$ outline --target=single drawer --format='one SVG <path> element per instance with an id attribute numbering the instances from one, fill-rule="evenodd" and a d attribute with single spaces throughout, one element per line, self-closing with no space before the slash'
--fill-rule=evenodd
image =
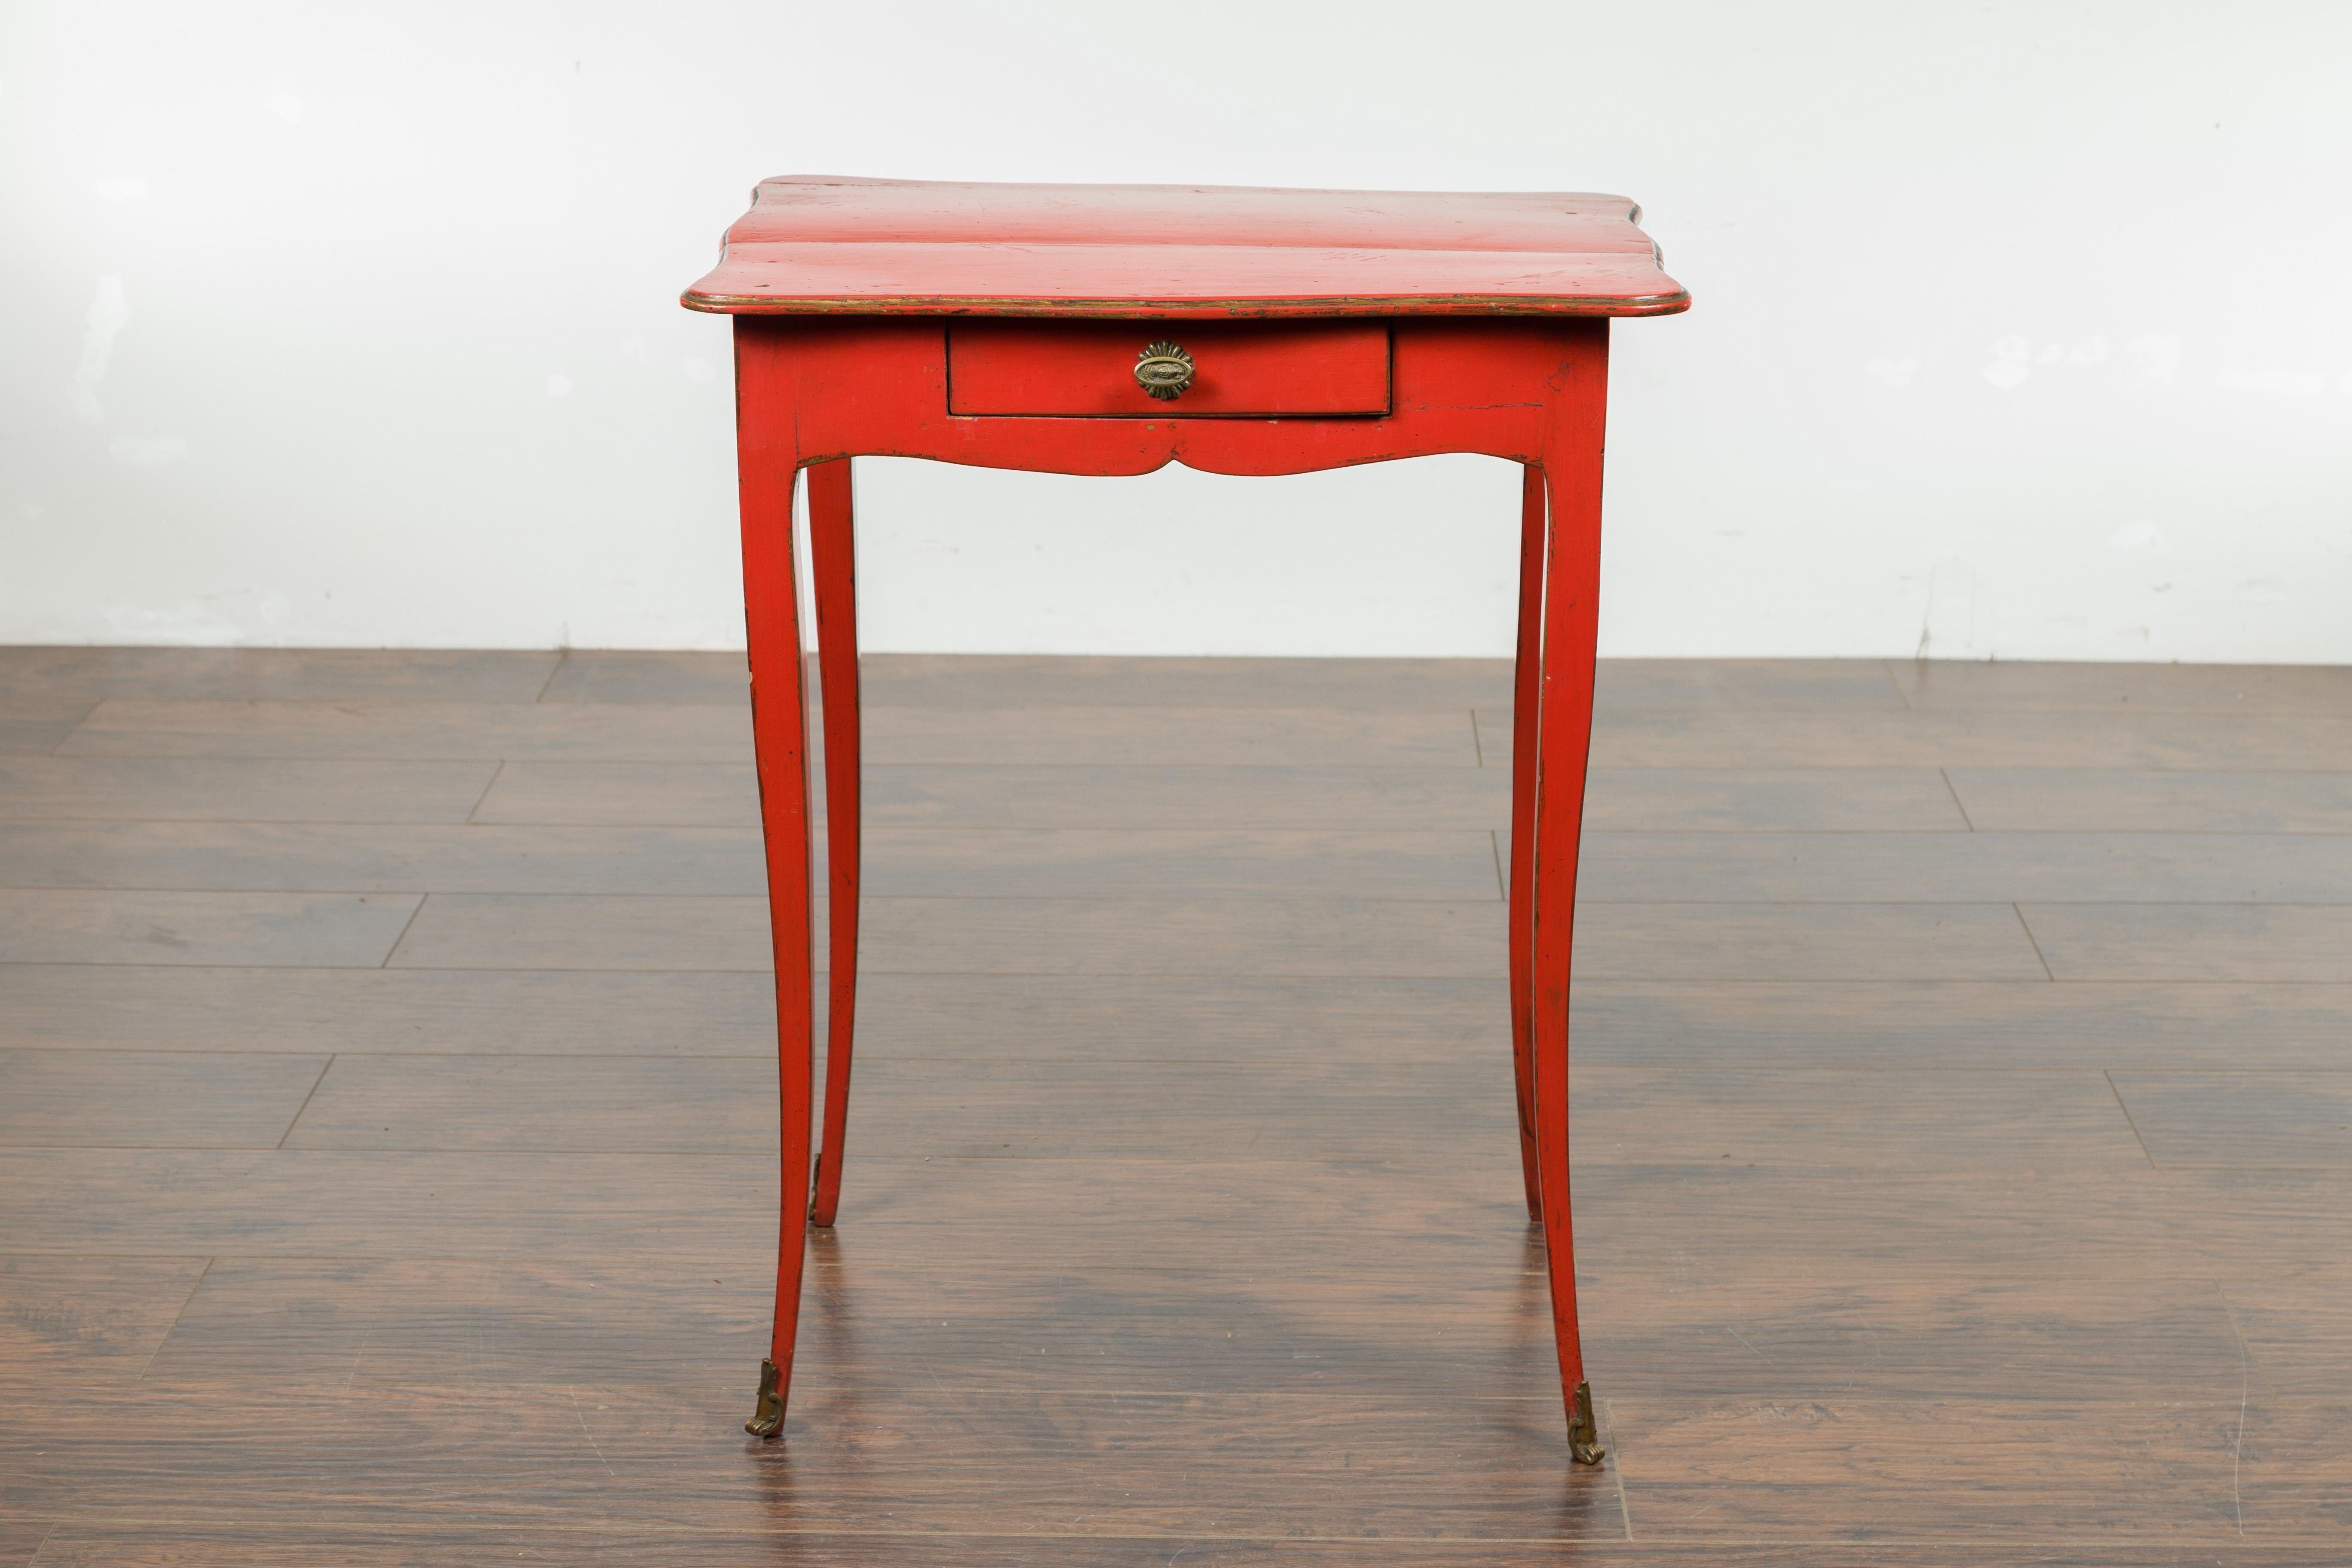
<path id="1" fill-rule="evenodd" d="M 1387 322 L 1371 321 L 1265 323 L 1182 321 L 1034 321 L 993 319 L 955 321 L 946 329 L 950 415 L 1104 417 L 1181 417 L 1386 415 L 1391 407 L 1391 344 Z"/>

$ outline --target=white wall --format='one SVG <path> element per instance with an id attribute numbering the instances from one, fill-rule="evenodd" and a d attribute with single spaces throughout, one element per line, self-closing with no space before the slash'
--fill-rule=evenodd
<path id="1" fill-rule="evenodd" d="M 797 170 L 922 177 L 1612 190 L 1636 196 L 1697 310 L 1617 327 L 1604 644 L 1613 653 L 2352 661 L 2352 6 L 2326 3 L 1416 4 L 587 4 L 11 0 L 0 31 L 0 641 L 738 647 L 726 324 L 675 306 L 758 175 Z M 1080 480 L 873 463 L 862 480 L 866 640 L 882 648 L 1492 654 L 1507 647 L 1516 480 L 1500 464 L 1463 458 L 1292 480 Z"/>

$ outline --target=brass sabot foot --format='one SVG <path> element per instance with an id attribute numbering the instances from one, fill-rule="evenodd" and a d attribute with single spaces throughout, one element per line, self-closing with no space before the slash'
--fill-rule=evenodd
<path id="1" fill-rule="evenodd" d="M 1576 1388 L 1569 1425 L 1569 1436 L 1571 1457 L 1576 1462 L 1587 1465 L 1599 1465 L 1605 1457 L 1606 1449 L 1601 1447 L 1589 1382 L 1580 1382 Z"/>
<path id="2" fill-rule="evenodd" d="M 779 1370 L 772 1361 L 763 1358 L 754 1415 L 743 1425 L 746 1433 L 765 1439 L 778 1437 L 784 1420 L 784 1405 L 779 1392 L 780 1377 Z"/>

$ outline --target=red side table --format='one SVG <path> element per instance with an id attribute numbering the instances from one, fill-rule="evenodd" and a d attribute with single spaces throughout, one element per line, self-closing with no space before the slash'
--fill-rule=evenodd
<path id="1" fill-rule="evenodd" d="M 1480 453 L 1524 464 L 1508 923 L 1515 1070 L 1527 1205 L 1544 1236 L 1570 1452 L 1586 1464 L 1602 1458 L 1577 1331 L 1569 1189 L 1567 1031 L 1574 890 L 1594 671 L 1608 317 L 1671 314 L 1689 306 L 1624 198 L 1599 195 L 1318 192 L 1216 187 L 949 184 L 792 175 L 761 183 L 713 271 L 682 296 L 688 308 L 735 316 L 741 526 L 754 727 L 771 897 L 782 1110 L 782 1224 L 772 1338 L 748 1432 L 769 1438 L 782 1432 L 799 1309 L 806 1226 L 832 1225 L 840 1191 L 854 1017 L 859 886 L 859 740 L 850 458 L 871 454 L 1080 475 L 1141 475 L 1172 461 L 1234 476 L 1289 474 L 1434 453 Z M 811 1193 L 813 977 L 804 692 L 792 528 L 793 489 L 807 472 L 829 826 L 831 997 L 824 1130 Z"/>

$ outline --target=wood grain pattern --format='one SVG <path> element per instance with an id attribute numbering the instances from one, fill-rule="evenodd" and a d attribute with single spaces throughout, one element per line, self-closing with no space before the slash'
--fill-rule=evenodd
<path id="1" fill-rule="evenodd" d="M 866 760 L 877 764 L 1037 765 L 1248 765 L 1475 767 L 1480 760 L 1467 710 L 1245 709 L 1071 707 L 988 709 L 897 708 L 869 700 L 864 707 Z"/>
<path id="2" fill-rule="evenodd" d="M 756 829 L 759 822 L 755 769 L 750 763 L 544 763 L 506 762 L 472 810 L 470 821 L 479 824 L 707 826 Z"/>
<path id="3" fill-rule="evenodd" d="M 740 974 L 333 969 L 0 964 L 0 1045 L 72 1049 L 317 1052 L 325 1042 L 338 1049 L 372 1052 L 769 1056 L 773 1026 L 772 988 L 761 975 Z"/>
<path id="4" fill-rule="evenodd" d="M 1508 826 L 1507 783 L 1495 770 L 1441 767 L 992 766 L 873 765 L 865 770 L 866 816 L 876 826 L 923 826 L 1314 829 L 1371 831 L 1498 829 Z M 1600 831 L 1964 831 L 1969 826 L 1938 771 L 1912 769 L 1595 770 L 1587 802 L 1587 826 Z M 756 800 L 749 765 L 511 762 L 504 766 L 470 819 L 478 823 L 746 826 L 756 825 Z"/>
<path id="5" fill-rule="evenodd" d="M 57 749 L 71 756 L 265 758 L 409 762 L 545 757 L 626 761 L 748 763 L 751 755 L 749 712 L 738 707 L 640 706 L 548 703 L 192 701 L 111 699 L 98 704 Z"/>
<path id="6" fill-rule="evenodd" d="M 215 1052 L 50 1051 L 0 1048 L 0 1146 L 275 1147 L 285 1138 L 328 1065 L 325 1056 Z"/>
<path id="7" fill-rule="evenodd" d="M 121 1520 L 59 1522 L 44 1538 L 41 1562 L 75 1568 L 166 1563 L 184 1568 L 310 1568 L 324 1554 L 348 1568 L 416 1568 L 475 1552 L 494 1562 L 545 1556 L 606 1568 L 670 1567 L 688 1553 L 708 1553 L 712 1561 L 741 1561 L 778 1550 L 774 1530 L 699 1530 L 550 1523 L 526 1528 L 390 1524 L 278 1524 L 249 1521 L 225 1526 Z M 1191 1568 L 1330 1568 L 1395 1564 L 1423 1568 L 1558 1568 L 1561 1551 L 1556 1542 L 1487 1540 L 1475 1542 L 1286 1539 L 1279 1542 L 1192 1537 L 1053 1537 L 1033 1534 L 937 1536 L 879 1531 L 793 1532 L 788 1543 L 791 1562 L 811 1568 L 894 1568 L 909 1562 L 943 1562 L 967 1568 L 1164 1568 L 1172 1559 Z M 1874 1542 L 1872 1545 L 1690 1543 L 1645 1540 L 1579 1542 L 1579 1562 L 1617 1568 L 2014 1568 L 2015 1546 Z M 2067 1542 L 2034 1548 L 2037 1568 L 2336 1568 L 2341 1559 L 2330 1546 Z"/>
<path id="8" fill-rule="evenodd" d="M 2267 904 L 2100 903 L 2021 903 L 2021 910 L 2054 975 L 2062 979 L 2251 982 L 2342 984 L 2352 981 L 2352 909 L 2342 905 Z"/>
<path id="9" fill-rule="evenodd" d="M 1034 706 L 1408 709 L 1507 707 L 1511 699 L 1511 665 L 1508 659 L 1433 658 L 1129 658 L 1126 657 L 870 654 L 861 660 L 861 678 L 874 700 L 890 706 L 1011 708 Z M 1597 712 L 1693 710 L 1711 712 L 1740 710 L 1902 711 L 1906 706 L 1885 667 L 1876 660 L 1623 659 L 1601 660 L 1596 681 Z"/>
<path id="10" fill-rule="evenodd" d="M 0 889 L 0 962 L 112 964 L 258 964 L 374 965 L 383 963 L 420 903 L 415 896 L 345 894 L 87 890 L 79 889 Z"/>
<path id="11" fill-rule="evenodd" d="M 12 1512 L 0 1512 L 0 1563 L 9 1568 L 20 1568 L 32 1563 L 36 1555 L 55 1534 L 57 1525 L 55 1520 L 36 1515 L 21 1515 Z"/>
<path id="12" fill-rule="evenodd" d="M 711 652 L 568 649 L 536 700 L 549 703 L 608 703 L 749 707 L 748 663 L 742 652 Z"/>
<path id="13" fill-rule="evenodd" d="M 866 900 L 859 961 L 863 973 L 1484 974 L 1500 973 L 1501 958 L 1488 951 L 1501 928 L 1500 904 L 1256 899 L 872 899 Z M 768 968 L 765 900 L 753 898 L 436 895 L 421 910 L 392 961 L 394 966 L 734 970 Z"/>
<path id="14" fill-rule="evenodd" d="M 2098 833 L 1588 833 L 1582 896 L 1589 900 L 2000 901 L 2332 904 L 2352 902 L 2352 836 L 2097 832 Z"/>
<path id="15" fill-rule="evenodd" d="M 2337 715 L 2105 711 L 1988 711 L 1882 713 L 1735 710 L 1702 715 L 1667 711 L 1612 712 L 1595 726 L 1592 761 L 1599 767 L 1958 767 L 2352 771 L 2352 721 Z M 1477 717 L 1481 758 L 1486 767 L 1507 766 L 1510 750 L 1508 712 L 1480 709 Z"/>
<path id="16" fill-rule="evenodd" d="M 1946 771 L 1970 822 L 1979 829 L 2042 832 L 2175 832 L 2217 834 L 2340 834 L 2352 831 L 2352 773 L 2083 769 L 1955 768 Z"/>
<path id="17" fill-rule="evenodd" d="M 688 827 L 595 827 L 331 822 L 0 822 L 0 885 L 29 888 L 312 890 L 382 893 L 469 892 L 697 893 L 758 895 L 764 888 L 756 831 Z"/>
<path id="18" fill-rule="evenodd" d="M 555 671 L 561 655 L 541 650 L 271 648 L 0 646 L 0 689 L 92 702 L 118 697 L 152 700 L 448 701 L 506 703 L 533 701 Z"/>
<path id="19" fill-rule="evenodd" d="M 2063 984 L 2030 982 L 1627 982 L 1593 980 L 1578 991 L 1577 1038 L 1580 1060 L 1806 1068 L 1815 1067 L 1902 1069 L 1973 1064 L 1988 1070 L 2066 1067 L 2102 1068 L 2119 1062 L 2170 1067 L 2325 1068 L 2338 1065 L 2352 988 L 2322 984 L 2070 981 Z"/>
<path id="20" fill-rule="evenodd" d="M 1508 704 L 1512 689 L 1508 660 L 1467 658 L 1175 658 L 1034 655 L 935 655 L 867 653 L 859 662 L 865 701 L 884 707 L 1004 710 L 1038 707 L 1352 710 L 1373 712 L 1403 710 L 1466 710 L 1481 704 Z"/>
<path id="21" fill-rule="evenodd" d="M 2156 1164 L 2240 1169 L 2352 1168 L 2352 1071 L 2169 1071 L 2138 1068 L 2110 1071 L 2108 1075 Z"/>
<path id="22" fill-rule="evenodd" d="M 2352 1272 L 2338 1259 L 2314 1259 L 2307 1267 L 2259 1279 L 2227 1274 L 2221 1280 L 2221 1291 L 2246 1344 L 2255 1377 L 2254 1387 L 2279 1399 L 2341 1401 L 2352 1396 Z"/>
<path id="23" fill-rule="evenodd" d="M 938 899 L 868 898 L 859 961 L 863 973 L 1309 974 L 1471 977 L 1501 974 L 1499 905 L 1405 900 L 1238 899 Z M 1646 904 L 1591 905 L 1579 968 L 1589 978 L 1748 979 L 2032 979 L 2045 974 L 2015 910 L 2006 904 Z M 657 898 L 436 894 L 409 926 L 393 966 L 751 970 L 768 964 L 761 900 L 689 896 Z"/>
<path id="24" fill-rule="evenodd" d="M 183 1526 L 232 1521 L 277 1498 L 350 1523 L 524 1525 L 555 1513 L 574 1526 L 602 1520 L 635 1528 L 961 1532 L 982 1528 L 1007 1505 L 1064 1536 L 1187 1533 L 1249 1537 L 1576 1540 L 1624 1537 L 1617 1485 L 1606 1472 L 1570 1474 L 1549 1405 L 1522 1401 L 1423 1403 L 1323 1396 L 1109 1394 L 990 1397 L 929 1391 L 843 1393 L 812 1388 L 780 1447 L 745 1445 L 730 1394 L 576 1384 L 556 1386 L 411 1386 L 375 1419 L 366 1445 L 348 1443 L 349 1405 L 341 1391 L 305 1386 L 102 1388 L 18 1407 L 24 1431 L 39 1434 L 0 1448 L 27 1504 L 68 1507 L 79 1518 L 167 1517 Z M 1440 1486 L 1425 1457 L 1438 1444 L 1481 1480 Z M 236 1489 L 218 1485 L 218 1450 L 233 1442 L 247 1466 Z M 125 1423 L 145 1420 L 149 1439 L 112 1464 Z M 1299 1475 L 1318 1478 L 1311 1500 L 1293 1491 Z"/>
<path id="25" fill-rule="evenodd" d="M 1573 995 L 1577 1058 L 1590 1064 L 1878 1068 L 1945 1068 L 1963 1059 L 1992 1071 L 2136 1062 L 2151 1067 L 2334 1069 L 2352 994 L 2344 986 L 2075 982 L 2056 987 L 2038 979 L 1998 982 L 1587 981 Z M 753 974 L 637 972 L 116 967 L 0 965 L 0 1045 L 57 1048 L 314 1051 L 329 1030 L 341 1049 L 372 1052 L 764 1056 L 773 1019 L 764 981 Z M 1284 976 L 980 975 L 906 973 L 866 977 L 862 1031 L 871 1055 L 965 1059 L 1430 1060 L 1455 1052 L 1508 1051 L 1503 993 L 1491 979 Z"/>
<path id="26" fill-rule="evenodd" d="M 871 1064 L 875 1094 L 856 1109 L 857 1147 L 877 1156 L 1217 1158 L 1443 1161 L 1448 1150 L 1492 1150 L 1510 1141 L 1511 1106 L 1492 1060 L 1392 1064 L 1372 1079 L 1353 1059 L 1325 1063 L 907 1060 L 887 1057 Z M 2146 1157 L 2106 1077 L 2098 1073 L 1806 1072 L 1586 1066 L 1576 1075 L 1575 1145 L 1583 1164 L 1735 1162 L 1843 1165 L 1901 1162 L 1917 1169 L 1963 1169 L 1993 1157 L 2034 1166 L 2132 1166 Z M 378 1057 L 341 1054 L 311 1094 L 285 1145 L 354 1149 L 551 1150 L 758 1153 L 775 1137 L 764 1062 L 740 1058 Z"/>
<path id="27" fill-rule="evenodd" d="M 1580 896 L 1589 903 L 2143 901 L 2152 903 L 2342 904 L 2352 900 L 2352 835 L 1621 832 L 1588 830 Z M 764 883 L 756 834 L 743 828 L 303 822 L 0 822 L 0 886 L 38 888 L 758 895 Z M 876 826 L 867 831 L 866 892 L 872 898 L 1276 897 L 1463 900 L 1501 896 L 1496 868 L 1509 842 L 1483 831 L 1341 831 L 1294 828 Z"/>
<path id="28" fill-rule="evenodd" d="M 2352 1247 L 2352 1178 L 2342 1171 L 2234 1172 L 2071 1165 L 1955 1177 L 1951 1171 L 1715 1162 L 1698 1165 L 1580 1164 L 1578 1217 L 1592 1269 L 1675 1279 L 1949 1280 L 1957 1257 L 2004 1277 L 2166 1279 L 2291 1275 Z M 0 1150 L 9 1201 L 0 1215 L 0 1251 L 418 1258 L 760 1257 L 773 1242 L 772 1168 L 741 1156 L 339 1151 Z M 1527 1219 L 1517 1172 L 1505 1161 L 1425 1163 L 1384 1154 L 1375 1162 L 851 1158 L 841 1254 L 887 1267 L 1251 1268 L 1523 1267 Z"/>
<path id="29" fill-rule="evenodd" d="M 865 833 L 865 898 L 1259 898 L 1473 901 L 1501 899 L 1493 838 L 1486 830 L 1346 832 L 1313 829 L 1080 828 L 898 828 L 877 826 Z"/>
<path id="30" fill-rule="evenodd" d="M 2340 717 L 2352 708 L 2352 668 L 2325 666 L 2212 665 L 2114 662 L 2010 662 L 1945 660 L 1890 660 L 1885 667 L 1908 704 L 1918 710 L 1983 710 L 2013 713 L 2050 710 L 2118 710 L 2217 713 L 2256 712 Z"/>
<path id="31" fill-rule="evenodd" d="M 572 654 L 539 692 L 503 655 L 236 656 L 41 649 L 5 702 L 111 715 L 58 756 L 0 763 L 1 877 L 2 945 L 0 994 L 0 1563 L 617 1563 L 777 1557 L 820 1564 L 1557 1564 L 1872 1568 L 2335 1564 L 2348 1524 L 2352 1215 L 2340 853 L 2326 673 L 2005 668 L 1927 689 L 1880 661 L 1604 665 L 1600 742 L 1654 749 L 1593 776 L 1573 1031 L 1579 1299 L 1611 1459 L 1590 1476 L 1559 1456 L 1543 1274 L 1516 1172 L 1494 844 L 1474 899 L 1459 848 L 1501 826 L 1502 777 L 1470 744 L 1468 710 L 1508 700 L 1499 661 L 867 659 L 864 678 L 916 744 L 971 745 L 957 710 L 1007 715 L 1003 763 L 911 761 L 868 769 L 871 873 L 925 891 L 869 900 L 856 1122 L 840 1223 L 814 1250 L 792 1429 L 767 1453 L 741 1437 L 774 1247 L 773 1005 L 750 856 L 740 655 Z M 1410 761 L 1437 719 L 1459 725 L 1457 753 Z M 1247 755 L 1128 762 L 1205 742 Z M 971 898 L 1015 886 L 1126 897 Z"/>
<path id="32" fill-rule="evenodd" d="M 203 1257 L 132 1258 L 65 1256 L 0 1256 L 0 1386 L 21 1388 L 97 1381 L 134 1384 L 150 1365 L 207 1269 Z"/>
<path id="33" fill-rule="evenodd" d="M 1538 1268 L 1468 1274 L 1390 1266 L 1328 1274 L 1280 1268 L 1189 1275 L 1156 1268 L 997 1269 L 877 1267 L 828 1246 L 814 1258 L 798 1382 L 851 1391 L 868 1384 L 1019 1393 L 1339 1394 L 1359 1397 L 1520 1399 L 1549 1381 L 1549 1347 L 1526 1329 L 1544 1305 Z M 2152 1291 L 2144 1282 L 1925 1280 L 1906 1286 L 1804 1281 L 1698 1282 L 1670 1287 L 1600 1275 L 1585 1299 L 1595 1373 L 1622 1397 L 1935 1400 L 1957 1384 L 1995 1388 L 2019 1402 L 2236 1400 L 2242 1386 L 2240 1342 L 2219 1290 Z M 148 1381 L 350 1384 L 544 1383 L 592 1365 L 604 1384 L 665 1386 L 729 1384 L 764 1328 L 763 1280 L 724 1261 L 222 1258 L 215 1259 L 147 1375 Z"/>
<path id="34" fill-rule="evenodd" d="M 57 748 L 88 715 L 94 703 L 66 697 L 7 695 L 0 695 L 0 755 L 43 756 Z"/>
<path id="35" fill-rule="evenodd" d="M 1878 1281 L 1699 1279 L 1662 1288 L 1646 1276 L 1605 1272 L 1582 1297 L 1596 1326 L 1594 1377 L 1618 1398 L 1927 1405 L 1960 1397 L 1999 1399 L 2021 1405 L 2199 1402 L 2231 1406 L 2247 1388 L 2244 1351 L 2222 1293 L 2205 1283 L 2155 1289 L 2146 1281 L 2016 1277 Z"/>
<path id="36" fill-rule="evenodd" d="M 1810 1497 L 1830 1487 L 1853 1500 L 1854 1537 L 2024 1542 L 2073 1530 L 2118 1540 L 2144 1536 L 2156 1542 L 2302 1540 L 2315 1545 L 2340 1528 L 2328 1518 L 2352 1491 L 2352 1442 L 2332 1409 L 2261 1405 L 2092 1404 L 2059 1408 L 1992 1398 L 1925 1405 L 1612 1400 L 1621 1441 L 1642 1448 L 1645 1464 L 1626 1480 L 1630 1511 L 1643 1528 L 1671 1537 L 1751 1540 L 1814 1534 Z"/>
<path id="37" fill-rule="evenodd" d="M 0 760 L 0 820 L 255 821 L 458 823 L 466 821 L 497 771 L 494 763 L 322 763 L 283 760 L 40 757 Z"/>
<path id="38" fill-rule="evenodd" d="M 2077 1164 L 2111 1168 L 2133 1165 L 2145 1156 L 2105 1076 L 2092 1070 L 2001 1073 L 1969 1067 L 1910 1071 L 1622 1066 L 1580 1062 L 1574 1076 L 1576 1153 L 1580 1164 L 1702 1163 L 1902 1166 L 1910 1170 L 1969 1169 L 1994 1160 L 2044 1169 Z"/>

